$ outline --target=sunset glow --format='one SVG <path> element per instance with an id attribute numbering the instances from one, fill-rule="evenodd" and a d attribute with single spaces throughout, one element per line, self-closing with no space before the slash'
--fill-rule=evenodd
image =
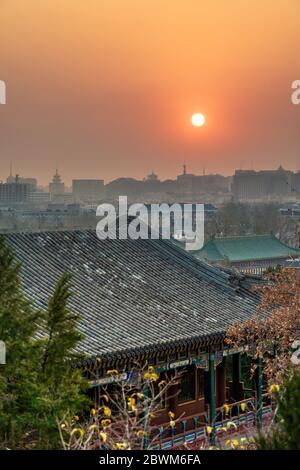
<path id="1" fill-rule="evenodd" d="M 194 127 L 200 127 L 204 125 L 206 120 L 204 115 L 200 113 L 196 113 L 192 116 L 191 121 Z"/>
<path id="2" fill-rule="evenodd" d="M 204 2 L 197 0 L 152 0 L 150 9 L 145 1 L 129 0 L 91 1 L 77 0 L 11 0 L 0 2 L 1 28 L 1 77 L 7 84 L 7 105 L 0 108 L 0 154 L 3 161 L 0 179 L 6 178 L 12 161 L 14 171 L 24 175 L 36 174 L 46 185 L 58 164 L 62 176 L 89 177 L 96 175 L 108 181 L 123 175 L 142 179 L 151 168 L 162 178 L 175 177 L 181 169 L 183 154 L 192 173 L 202 172 L 203 163 L 199 157 L 199 135 L 201 135 L 201 152 L 207 164 L 206 171 L 231 175 L 236 168 L 274 168 L 280 165 L 284 154 L 286 167 L 299 169 L 299 107 L 291 105 L 291 81 L 299 78 L 300 62 L 294 44 L 300 44 L 300 2 L 293 0 L 232 0 L 216 2 Z M 207 119 L 199 134 L 191 121 L 193 113 L 203 113 Z"/>

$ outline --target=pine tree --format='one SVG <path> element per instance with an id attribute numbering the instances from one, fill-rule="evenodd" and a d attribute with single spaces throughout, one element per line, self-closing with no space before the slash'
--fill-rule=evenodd
<path id="1" fill-rule="evenodd" d="M 261 434 L 258 439 L 258 448 L 262 450 L 300 450 L 300 410 L 299 406 L 300 402 L 300 375 L 298 372 L 289 380 L 282 395 L 278 397 L 278 407 L 277 424 L 275 424 L 271 432 L 267 435 Z"/>
<path id="2" fill-rule="evenodd" d="M 62 419 L 66 415 L 71 416 L 83 410 L 88 398 L 84 395 L 86 384 L 81 371 L 70 365 L 82 356 L 74 352 L 78 343 L 83 338 L 77 329 L 78 316 L 72 313 L 68 307 L 68 302 L 71 296 L 71 278 L 70 274 L 64 274 L 57 284 L 54 294 L 50 298 L 44 320 L 43 331 L 45 335 L 42 343 L 41 366 L 39 376 L 39 380 L 43 389 L 43 413 L 44 417 L 41 421 L 42 430 L 40 438 L 44 446 L 53 448 L 60 445 L 60 441 L 57 432 L 57 421 Z"/>
<path id="3" fill-rule="evenodd" d="M 38 352 L 36 345 L 33 339 L 36 333 L 40 319 L 40 312 L 34 311 L 29 301 L 25 299 L 22 291 L 20 277 L 20 265 L 15 261 L 13 253 L 5 244 L 3 237 L 0 237 L 0 339 L 5 342 L 7 353 L 7 365 L 0 365 L 0 445 L 15 445 L 23 439 L 31 426 L 31 419 L 30 410 L 33 402 L 38 394 L 35 368 L 31 366 L 36 363 Z"/>
<path id="4" fill-rule="evenodd" d="M 81 370 L 72 366 L 79 356 L 74 352 L 82 335 L 77 330 L 77 317 L 67 308 L 71 293 L 70 287 L 71 277 L 67 273 L 62 277 L 49 300 L 48 309 L 44 312 L 34 309 L 31 303 L 25 297 L 22 290 L 20 274 L 21 265 L 17 263 L 11 250 L 5 243 L 4 239 L 0 236 L 0 339 L 6 343 L 7 363 L 0 366 L 0 448 L 46 448 L 51 449 L 60 447 L 60 441 L 57 422 L 65 416 L 70 416 L 83 410 L 87 399 L 85 393 L 86 384 Z"/>

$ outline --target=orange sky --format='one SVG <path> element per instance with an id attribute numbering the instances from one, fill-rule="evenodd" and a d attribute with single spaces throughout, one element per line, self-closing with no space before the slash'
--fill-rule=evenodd
<path id="1" fill-rule="evenodd" d="M 235 168 L 274 168 L 280 164 L 293 169 L 300 168 L 300 106 L 292 106 L 290 97 L 292 80 L 300 79 L 300 0 L 0 0 L 0 78 L 7 84 L 7 105 L 0 108 L 0 179 L 7 176 L 11 160 L 15 171 L 25 176 L 37 176 L 43 184 L 50 180 L 57 164 L 64 179 L 69 183 L 72 177 L 98 177 L 107 180 L 121 176 L 141 177 L 153 169 L 163 178 L 173 177 L 180 172 L 184 160 L 190 172 L 201 173 L 204 165 L 207 172 L 221 172 L 231 175 Z M 197 111 L 204 113 L 207 120 L 206 127 L 195 129 L 190 124 L 190 116 Z"/>

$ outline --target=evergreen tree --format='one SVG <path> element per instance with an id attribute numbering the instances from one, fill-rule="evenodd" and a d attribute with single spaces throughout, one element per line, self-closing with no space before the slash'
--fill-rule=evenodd
<path id="1" fill-rule="evenodd" d="M 68 274 L 63 275 L 49 301 L 48 308 L 45 313 L 34 309 L 29 301 L 25 299 L 22 289 L 20 277 L 20 264 L 17 263 L 11 250 L 5 243 L 3 237 L 0 237 L 0 339 L 6 343 L 7 363 L 0 366 L 0 448 L 60 448 L 60 443 L 57 422 L 65 416 L 70 416 L 83 410 L 87 399 L 84 393 L 86 386 L 81 370 L 74 368 L 72 363 L 79 357 L 75 352 L 82 335 L 76 330 L 77 316 L 72 314 L 67 305 L 71 294 L 70 286 L 71 278 Z"/>
<path id="2" fill-rule="evenodd" d="M 77 329 L 78 316 L 72 313 L 68 307 L 68 302 L 71 296 L 71 278 L 70 274 L 64 274 L 57 284 L 54 294 L 50 297 L 47 311 L 45 312 L 43 330 L 45 334 L 44 338 L 41 342 L 42 346 L 39 379 L 43 392 L 43 401 L 39 410 L 43 415 L 40 427 L 40 445 L 53 448 L 61 445 L 57 431 L 57 421 L 63 419 L 66 415 L 71 416 L 83 410 L 88 398 L 84 394 L 86 383 L 80 370 L 70 366 L 82 356 L 74 352 L 82 336 Z"/>
<path id="3" fill-rule="evenodd" d="M 0 339 L 5 342 L 7 353 L 7 365 L 0 365 L 0 444 L 16 446 L 25 436 L 31 427 L 31 418 L 30 409 L 38 394 L 37 385 L 37 374 L 33 365 L 37 362 L 38 348 L 33 340 L 40 320 L 40 312 L 34 311 L 30 303 L 24 297 L 21 286 L 20 277 L 20 264 L 15 261 L 13 254 L 4 242 L 4 238 L 0 236 Z"/>
<path id="4" fill-rule="evenodd" d="M 298 372 L 289 380 L 282 395 L 278 397 L 278 411 L 277 422 L 268 435 L 261 434 L 257 440 L 258 448 L 261 450 L 300 450 L 300 410 L 299 406 L 300 402 L 300 375 Z"/>

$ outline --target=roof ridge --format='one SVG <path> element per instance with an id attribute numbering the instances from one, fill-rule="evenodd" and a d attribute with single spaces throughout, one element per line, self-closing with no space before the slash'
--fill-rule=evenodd
<path id="1" fill-rule="evenodd" d="M 176 252 L 180 255 L 184 255 L 185 259 L 183 259 L 180 257 L 176 257 L 177 262 L 179 262 L 198 276 L 205 278 L 208 282 L 212 282 L 216 285 L 220 286 L 225 290 L 237 293 L 236 286 L 230 285 L 230 278 L 231 276 L 217 267 L 197 258 L 191 253 L 185 250 L 179 246 L 175 244 L 170 240 L 162 240 L 167 243 L 163 245 L 156 243 L 155 245 L 159 251 L 165 251 L 167 247 Z M 254 294 L 248 289 L 240 286 L 240 293 L 242 291 L 250 297 Z M 196 264 L 203 269 L 198 271 L 198 270 L 192 265 Z M 186 264 L 186 258 L 193 262 L 193 264 Z M 157 242 L 157 240 L 149 240 L 152 241 Z"/>
<path id="2" fill-rule="evenodd" d="M 292 251 L 294 251 L 300 254 L 300 249 L 298 248 L 293 247 L 289 246 L 289 245 L 278 238 L 274 236 L 279 243 L 285 247 Z"/>
<path id="3" fill-rule="evenodd" d="M 249 239 L 268 238 L 278 238 L 272 233 L 268 233 L 264 234 L 257 234 L 259 235 L 253 234 L 246 235 L 232 236 L 225 236 L 219 237 L 217 236 L 213 238 L 210 240 L 208 241 L 223 240 L 228 240 Z"/>

